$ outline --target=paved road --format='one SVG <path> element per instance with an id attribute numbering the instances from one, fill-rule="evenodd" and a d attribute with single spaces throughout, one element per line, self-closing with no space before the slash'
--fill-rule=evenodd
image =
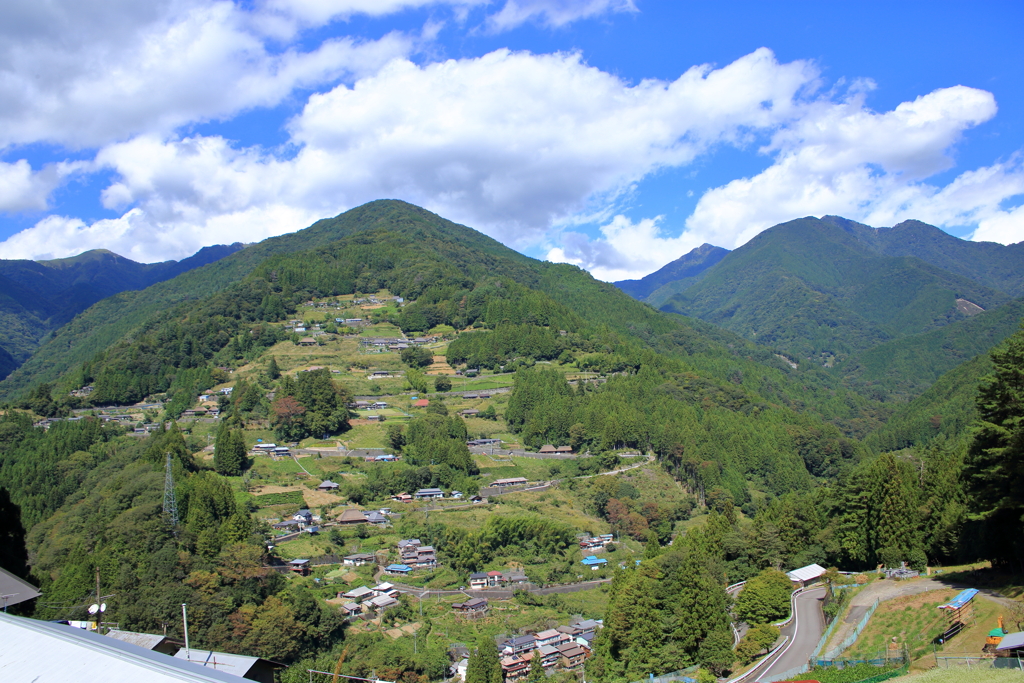
<path id="1" fill-rule="evenodd" d="M 779 674 L 807 663 L 810 656 L 824 632 L 824 621 L 820 604 L 825 595 L 826 589 L 821 586 L 804 592 L 795 597 L 795 617 L 790 623 L 781 629 L 783 635 L 790 636 L 785 646 L 776 654 L 744 676 L 743 681 L 756 681 L 774 674 Z"/>

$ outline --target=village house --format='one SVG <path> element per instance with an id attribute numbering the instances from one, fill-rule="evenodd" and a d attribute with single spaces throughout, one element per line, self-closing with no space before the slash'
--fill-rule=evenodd
<path id="1" fill-rule="evenodd" d="M 343 566 L 362 566 L 375 563 L 375 556 L 370 553 L 356 553 L 343 558 Z"/>
<path id="2" fill-rule="evenodd" d="M 376 511 L 368 511 L 364 513 L 366 521 L 371 524 L 378 526 L 383 526 L 387 524 L 388 520 L 386 516 L 380 512 Z"/>
<path id="3" fill-rule="evenodd" d="M 367 521 L 367 515 L 361 510 L 357 510 L 350 508 L 338 515 L 338 524 L 365 524 Z"/>
<path id="4" fill-rule="evenodd" d="M 317 490 L 322 491 L 335 491 L 339 488 L 339 484 L 336 483 L 329 480 L 324 480 L 317 488 Z"/>
<path id="5" fill-rule="evenodd" d="M 415 495 L 417 499 L 444 499 L 444 493 L 442 489 L 438 488 L 424 488 L 417 491 Z"/>
<path id="6" fill-rule="evenodd" d="M 498 479 L 491 483 L 491 486 L 499 488 L 509 486 L 525 485 L 529 481 L 524 477 L 516 477 L 512 478 L 508 478 Z"/>
<path id="7" fill-rule="evenodd" d="M 488 602 L 486 598 L 472 598 L 462 603 L 456 603 L 452 605 L 453 611 L 467 618 L 477 618 L 486 616 L 488 609 Z"/>
<path id="8" fill-rule="evenodd" d="M 533 651 L 536 646 L 536 640 L 534 635 L 524 635 L 512 638 L 505 641 L 501 649 L 502 653 L 508 656 L 519 656 Z"/>
<path id="9" fill-rule="evenodd" d="M 303 576 L 308 576 L 310 569 L 308 559 L 294 559 L 289 562 L 290 570 Z"/>
<path id="10" fill-rule="evenodd" d="M 587 651 L 582 647 L 575 644 L 571 644 L 563 649 L 559 649 L 560 655 L 560 664 L 563 669 L 575 669 L 583 664 L 587 656 Z"/>
<path id="11" fill-rule="evenodd" d="M 394 576 L 404 576 L 412 573 L 413 569 L 407 565 L 403 564 L 390 564 L 385 569 L 385 573 Z"/>
<path id="12" fill-rule="evenodd" d="M 532 653 L 527 653 L 526 655 L 505 657 L 501 659 L 501 665 L 505 683 L 514 683 L 527 677 L 529 672 L 530 662 L 532 658 Z"/>
<path id="13" fill-rule="evenodd" d="M 477 573 L 472 573 L 469 578 L 469 586 L 471 590 L 480 590 L 488 588 L 489 579 L 486 573 Z"/>
<path id="14" fill-rule="evenodd" d="M 339 597 L 350 600 L 354 602 L 360 602 L 374 596 L 373 590 L 365 586 L 361 586 L 339 595 Z"/>
<path id="15" fill-rule="evenodd" d="M 395 606 L 399 604 L 398 600 L 389 596 L 383 595 L 371 599 L 366 603 L 376 612 L 381 613 L 387 609 Z"/>

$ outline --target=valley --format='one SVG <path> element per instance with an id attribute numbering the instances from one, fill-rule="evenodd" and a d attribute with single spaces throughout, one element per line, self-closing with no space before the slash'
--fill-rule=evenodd
<path id="1" fill-rule="evenodd" d="M 822 577 L 829 600 L 878 585 L 880 568 L 925 571 L 976 561 L 1018 604 L 1024 545 L 1011 530 L 1024 507 L 1019 467 L 1024 345 L 1017 249 L 952 243 L 917 222 L 883 232 L 831 216 L 776 226 L 734 252 L 707 248 L 661 275 L 623 287 L 646 300 L 681 282 L 658 310 L 574 266 L 530 260 L 475 231 L 400 201 L 375 201 L 294 234 L 266 240 L 147 288 L 101 300 L 56 332 L 0 386 L 0 502 L 5 512 L 3 568 L 42 589 L 43 597 L 15 606 L 26 617 L 87 622 L 90 594 L 111 593 L 102 627 L 184 638 L 181 605 L 186 603 L 193 646 L 272 660 L 280 683 L 345 676 L 420 683 L 462 675 L 466 683 L 567 682 L 632 683 L 680 670 L 698 680 L 728 680 L 747 670 L 785 637 L 776 626 L 790 616 L 791 570 L 816 566 L 847 571 Z M 899 610 L 942 597 L 887 604 L 844 657 L 879 648 Z M 922 667 L 936 621 L 921 617 L 906 656 Z"/>

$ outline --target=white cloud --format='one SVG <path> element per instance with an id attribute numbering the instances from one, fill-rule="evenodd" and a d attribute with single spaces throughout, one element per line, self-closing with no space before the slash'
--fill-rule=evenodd
<path id="1" fill-rule="evenodd" d="M 89 165 L 85 162 L 66 162 L 51 164 L 38 171 L 33 171 L 27 160 L 22 159 L 12 163 L 0 162 L 0 211 L 13 212 L 31 210 L 44 210 L 48 208 L 48 196 L 62 181 L 67 176 L 84 169 Z"/>
<path id="2" fill-rule="evenodd" d="M 56 2 L 0 4 L 0 25 L 7 26 L 0 55 L 0 147 L 43 141 L 75 148 L 97 146 L 143 133 L 167 133 L 185 124 L 233 116 L 243 110 L 277 105 L 296 88 L 311 87 L 372 73 L 393 57 L 410 54 L 413 39 L 393 32 L 377 40 L 329 39 L 306 51 L 294 47 L 276 48 L 261 31 L 255 17 L 231 2 L 200 3 L 194 2 L 158 3 L 141 10 L 150 3 L 122 3 L 114 8 L 126 10 L 122 16 L 97 3 Z M 109 27 L 89 14 L 95 8 L 99 17 L 111 19 Z"/>
<path id="3" fill-rule="evenodd" d="M 811 104 L 797 122 L 780 130 L 763 152 L 775 155 L 774 163 L 757 176 L 737 179 L 703 194 L 685 227 L 699 239 L 734 249 L 773 224 L 808 215 L 837 214 L 873 225 L 890 225 L 912 217 L 941 226 L 961 224 L 986 206 L 993 206 L 1019 192 L 1019 173 L 1003 168 L 966 173 L 945 188 L 932 187 L 922 180 L 952 166 L 951 150 L 964 131 L 992 118 L 996 112 L 995 100 L 989 92 L 958 86 L 939 90 L 900 105 L 890 112 L 876 113 L 867 109 L 860 94 L 842 102 L 819 101 Z"/>
<path id="4" fill-rule="evenodd" d="M 402 198 L 484 231 L 512 246 L 547 250 L 550 259 L 580 263 L 605 280 L 642 276 L 704 242 L 733 248 L 768 226 L 807 214 L 836 213 L 879 226 L 914 217 L 940 225 L 978 225 L 977 240 L 1017 234 L 1021 211 L 1001 207 L 1024 189 L 1020 164 L 1015 160 L 966 172 L 944 187 L 930 186 L 926 179 L 952 165 L 951 152 L 964 131 L 996 115 L 991 94 L 966 87 L 943 88 L 881 114 L 867 109 L 860 84 L 844 99 L 819 90 L 818 70 L 808 61 L 780 64 L 769 50 L 761 49 L 721 68 L 697 65 L 672 82 L 648 80 L 633 84 L 584 63 L 578 54 L 537 55 L 500 50 L 481 57 L 420 65 L 397 57 L 375 72 L 311 97 L 288 126 L 290 156 L 258 147 L 238 148 L 222 137 L 143 134 L 102 147 L 94 164 L 113 171 L 116 179 L 102 194 L 104 206 L 125 215 L 89 226 L 73 218 L 52 217 L 0 244 L 0 255 L 26 257 L 103 246 L 140 260 L 179 258 L 208 243 L 255 240 L 301 228 L 317 219 L 381 197 Z M 726 144 L 749 149 L 758 143 L 771 164 L 764 172 L 706 191 L 682 231 L 659 217 L 631 221 L 620 214 L 644 178 L 661 169 L 682 167 Z M 589 221 L 601 225 L 599 238 L 590 239 L 578 229 Z M 29 205 L 42 195 L 19 191 Z M 328 56 L 313 73 L 341 60 Z M 300 76 L 284 75 L 281 83 L 299 83 Z M 25 172 L 11 164 L 12 178 Z"/>
<path id="5" fill-rule="evenodd" d="M 599 228 L 603 238 L 592 240 L 578 232 L 566 232 L 561 235 L 561 247 L 555 247 L 548 252 L 546 259 L 553 262 L 566 262 L 584 267 L 600 280 L 611 281 L 641 278 L 702 244 L 691 234 L 686 232 L 674 237 L 667 235 L 659 226 L 663 220 L 661 216 L 651 219 L 647 218 L 634 222 L 622 215 L 616 215 L 611 221 Z"/>
<path id="6" fill-rule="evenodd" d="M 486 24 L 489 31 L 497 33 L 515 28 L 527 22 L 534 21 L 546 26 L 556 28 L 581 20 L 610 13 L 637 12 L 634 0 L 508 0 L 500 11 L 488 17 Z"/>
<path id="7" fill-rule="evenodd" d="M 376 75 L 313 97 L 291 127 L 293 140 L 306 146 L 299 159 L 316 158 L 316 182 L 324 192 L 344 193 L 350 204 L 377 197 L 400 196 L 515 244 L 537 242 L 550 225 L 584 209 L 589 199 L 599 194 L 614 195 L 656 168 L 685 164 L 717 142 L 742 139 L 748 129 L 775 126 L 792 116 L 795 94 L 818 77 L 806 61 L 780 65 L 769 50 L 760 50 L 723 68 L 693 67 L 674 82 L 649 80 L 634 85 L 583 63 L 578 54 L 537 55 L 500 50 L 479 58 L 419 66 L 397 59 Z"/>

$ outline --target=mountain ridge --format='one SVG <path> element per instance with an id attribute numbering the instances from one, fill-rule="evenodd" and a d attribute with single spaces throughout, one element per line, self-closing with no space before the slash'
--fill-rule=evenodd
<path id="1" fill-rule="evenodd" d="M 6 354 L 0 358 L 0 380 L 29 358 L 46 337 L 98 301 L 127 290 L 138 290 L 216 261 L 242 249 L 242 244 L 206 246 L 186 259 L 148 264 L 139 263 L 104 249 L 90 250 L 72 257 L 39 261 L 21 259 L 0 261 L 0 347 Z"/>

